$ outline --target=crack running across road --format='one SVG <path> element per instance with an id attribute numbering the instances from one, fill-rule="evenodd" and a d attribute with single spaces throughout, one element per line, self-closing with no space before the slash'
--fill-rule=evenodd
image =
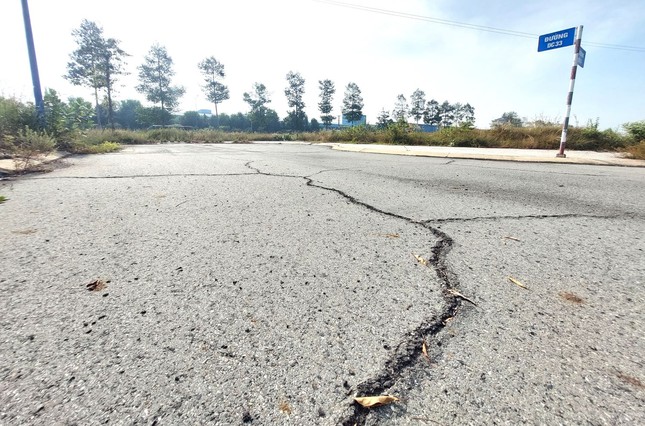
<path id="1" fill-rule="evenodd" d="M 449 291 L 458 288 L 458 277 L 451 271 L 446 259 L 453 245 L 453 240 L 449 235 L 425 222 L 418 221 L 395 213 L 385 211 L 361 201 L 341 190 L 316 184 L 311 177 L 324 171 L 307 176 L 276 174 L 265 172 L 251 165 L 254 162 L 247 162 L 244 166 L 260 175 L 276 177 L 298 178 L 306 181 L 307 186 L 333 192 L 351 203 L 365 208 L 372 212 L 405 221 L 410 224 L 420 226 L 427 230 L 438 239 L 431 250 L 432 256 L 428 261 L 429 266 L 434 270 L 442 285 L 443 296 L 446 304 L 442 312 L 427 319 L 420 324 L 416 328 L 405 333 L 403 340 L 398 344 L 392 356 L 387 360 L 379 373 L 356 386 L 356 396 L 381 395 L 394 386 L 406 370 L 421 360 L 422 354 L 422 343 L 429 336 L 437 335 L 445 328 L 451 318 L 455 317 L 462 304 L 462 300 Z M 344 426 L 365 425 L 369 410 L 354 402 L 352 412 L 337 422 Z"/>

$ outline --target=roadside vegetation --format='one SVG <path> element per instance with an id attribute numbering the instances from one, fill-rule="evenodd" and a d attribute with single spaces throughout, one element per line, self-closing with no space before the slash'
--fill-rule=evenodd
<path id="1" fill-rule="evenodd" d="M 39 123 L 34 113 L 33 105 L 10 98 L 0 97 L 0 157 L 17 159 L 26 163 L 55 150 L 81 154 L 97 154 L 118 151 L 122 145 L 172 142 L 203 143 L 274 141 L 337 142 L 472 147 L 491 147 L 537 149 L 558 149 L 561 131 L 560 125 L 542 120 L 533 122 L 518 121 L 516 113 L 510 112 L 493 121 L 490 129 L 475 129 L 469 121 L 456 126 L 441 127 L 435 132 L 424 132 L 415 124 L 406 123 L 404 116 L 396 121 L 387 119 L 374 126 L 358 125 L 326 130 L 316 123 L 300 123 L 301 131 L 286 128 L 285 122 L 277 122 L 274 131 L 252 131 L 249 114 L 221 115 L 216 118 L 221 124 L 218 129 L 213 127 L 213 119 L 190 113 L 169 117 L 169 126 L 152 126 L 148 129 L 123 129 L 118 122 L 114 129 L 98 129 L 94 120 L 94 110 L 89 102 L 74 97 L 64 103 L 53 89 L 45 93 L 46 114 L 44 123 Z M 624 133 L 610 129 L 599 130 L 597 120 L 582 127 L 569 127 L 567 148 L 577 150 L 624 151 L 630 158 L 645 159 L 645 121 L 624 124 Z M 136 122 L 143 112 L 134 107 L 130 118 Z M 119 119 L 124 115 L 120 104 L 113 115 Z M 192 126 L 187 125 L 187 116 Z"/>
<path id="2" fill-rule="evenodd" d="M 335 83 L 329 79 L 319 80 L 319 118 L 309 118 L 305 112 L 304 94 L 306 80 L 299 72 L 287 72 L 284 92 L 289 109 L 282 120 L 270 106 L 272 91 L 260 82 L 255 82 L 250 90 L 241 96 L 250 111 L 231 114 L 219 113 L 219 105 L 231 98 L 225 82 L 225 66 L 212 55 L 195 64 L 202 78 L 203 97 L 214 106 L 214 116 L 207 110 L 174 113 L 185 91 L 183 86 L 173 85 L 174 61 L 164 46 L 154 44 L 137 69 L 139 83 L 136 88 L 152 106 L 144 106 L 139 100 L 129 99 L 120 101 L 114 98 L 116 85 L 124 73 L 128 54 L 120 48 L 120 41 L 106 36 L 102 28 L 94 22 L 84 19 L 72 35 L 76 48 L 70 54 L 65 77 L 71 84 L 84 87 L 92 92 L 92 103 L 78 96 L 62 100 L 55 90 L 47 89 L 44 95 L 44 116 L 36 116 L 34 105 L 0 95 L 0 158 L 12 158 L 26 168 L 33 160 L 54 150 L 83 154 L 98 154 L 118 151 L 122 145 L 173 142 L 200 143 L 267 141 L 287 141 L 332 142 L 541 149 L 558 149 L 562 127 L 558 122 L 542 119 L 530 121 L 511 111 L 492 121 L 489 129 L 475 129 L 475 109 L 472 105 L 427 99 L 424 90 L 417 89 L 407 97 L 403 93 L 397 96 L 391 109 L 382 108 L 374 125 L 367 126 L 361 89 L 352 81 L 345 86 L 340 111 L 334 111 Z M 597 119 L 582 126 L 569 126 L 567 149 L 621 151 L 633 158 L 645 158 L 645 121 L 626 123 L 623 129 L 600 130 Z"/>

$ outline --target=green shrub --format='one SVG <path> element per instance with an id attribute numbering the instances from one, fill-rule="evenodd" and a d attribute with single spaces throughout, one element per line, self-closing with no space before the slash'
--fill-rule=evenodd
<path id="1" fill-rule="evenodd" d="M 27 127 L 20 131 L 12 140 L 12 153 L 14 162 L 17 170 L 22 171 L 27 170 L 33 163 L 33 161 L 51 152 L 57 147 L 54 139 L 46 133 L 34 131 Z"/>
<path id="2" fill-rule="evenodd" d="M 638 142 L 645 141 L 645 119 L 640 121 L 634 122 L 624 124 L 623 126 L 628 133 L 631 138 L 633 138 L 634 142 Z"/>
<path id="3" fill-rule="evenodd" d="M 45 155 L 53 151 L 56 147 L 56 143 L 54 139 L 45 132 L 38 132 L 26 127 L 23 130 L 19 131 L 14 140 L 15 152 L 18 156 L 29 156 L 31 157 L 41 155 Z"/>
<path id="4" fill-rule="evenodd" d="M 16 135 L 26 127 L 37 128 L 37 119 L 33 105 L 23 103 L 13 98 L 7 98 L 0 96 L 0 138 L 4 135 Z"/>
<path id="5" fill-rule="evenodd" d="M 566 146 L 570 149 L 583 150 L 615 150 L 627 146 L 628 140 L 610 128 L 603 131 L 598 130 L 593 126 L 588 126 L 583 128 L 578 128 L 574 127 L 568 129 Z"/>
<path id="6" fill-rule="evenodd" d="M 412 127 L 408 123 L 402 122 L 395 122 L 388 125 L 382 132 L 388 141 L 390 143 L 408 145 L 412 143 L 413 139 L 412 135 L 414 131 Z"/>
<path id="7" fill-rule="evenodd" d="M 350 142 L 369 143 L 375 142 L 375 137 L 374 132 L 369 130 L 367 126 L 363 125 L 359 125 L 357 126 L 353 126 L 341 129 L 339 133 L 342 140 Z"/>
<path id="8" fill-rule="evenodd" d="M 489 147 L 491 144 L 481 131 L 464 127 L 447 127 L 439 130 L 438 132 L 431 134 L 430 139 L 435 144 L 444 146 L 467 147 Z"/>

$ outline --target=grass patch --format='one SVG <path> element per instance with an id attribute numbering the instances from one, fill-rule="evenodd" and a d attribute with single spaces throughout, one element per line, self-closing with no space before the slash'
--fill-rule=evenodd
<path id="1" fill-rule="evenodd" d="M 78 142 L 75 141 L 71 143 L 68 150 L 72 153 L 77 154 L 103 154 L 117 151 L 121 149 L 121 145 L 115 142 L 105 141 L 97 144 L 93 144 Z"/>
<path id="2" fill-rule="evenodd" d="M 7 201 L 8 199 L 7 197 L 0 195 L 0 204 L 1 204 Z"/>
<path id="3" fill-rule="evenodd" d="M 101 130 L 97 129 L 69 132 L 64 139 L 55 140 L 46 134 L 26 130 L 14 135 L 0 136 L 0 155 L 15 157 L 20 146 L 35 147 L 35 151 L 30 156 L 40 152 L 45 153 L 54 148 L 68 152 L 87 154 L 113 152 L 119 149 L 121 145 L 168 143 L 219 143 L 226 142 L 243 143 L 257 141 L 286 141 L 325 142 L 438 146 L 538 149 L 555 150 L 559 148 L 561 132 L 560 126 L 522 127 L 500 126 L 489 129 L 478 129 L 466 127 L 448 127 L 432 133 L 420 132 L 414 124 L 393 123 L 383 129 L 367 125 L 300 133 L 274 133 L 232 132 L 219 129 L 206 129 L 190 130 L 178 128 L 160 128 L 148 130 Z M 582 127 L 570 127 L 568 133 L 567 150 L 622 151 L 632 158 L 644 159 L 645 146 L 637 137 L 642 126 L 640 122 L 630 125 L 628 134 L 622 134 L 610 129 L 599 131 L 595 123 Z"/>

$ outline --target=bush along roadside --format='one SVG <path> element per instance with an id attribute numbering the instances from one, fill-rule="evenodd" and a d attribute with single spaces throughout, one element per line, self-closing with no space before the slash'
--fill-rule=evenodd
<path id="1" fill-rule="evenodd" d="M 477 129 L 469 125 L 445 127 L 431 133 L 421 132 L 418 126 L 402 121 L 390 122 L 382 126 L 360 125 L 338 129 L 307 132 L 260 133 L 254 132 L 226 131 L 227 127 L 191 129 L 184 126 L 157 126 L 148 130 L 128 130 L 124 129 L 106 130 L 93 128 L 92 107 L 86 108 L 87 115 L 71 114 L 54 90 L 48 90 L 46 94 L 47 106 L 44 123 L 39 123 L 35 116 L 33 105 L 0 96 L 0 158 L 13 158 L 26 164 L 38 157 L 55 150 L 81 154 L 95 154 L 113 152 L 128 144 L 149 144 L 170 142 L 201 143 L 272 141 L 336 142 L 469 147 L 488 147 L 538 149 L 558 149 L 561 131 L 559 126 L 545 122 L 538 125 L 517 125 L 507 124 L 495 125 L 490 129 Z M 633 158 L 643 158 L 642 142 L 645 138 L 645 120 L 624 124 L 625 134 L 611 129 L 599 130 L 597 120 L 582 127 L 569 127 L 567 149 L 577 150 L 622 151 Z"/>

